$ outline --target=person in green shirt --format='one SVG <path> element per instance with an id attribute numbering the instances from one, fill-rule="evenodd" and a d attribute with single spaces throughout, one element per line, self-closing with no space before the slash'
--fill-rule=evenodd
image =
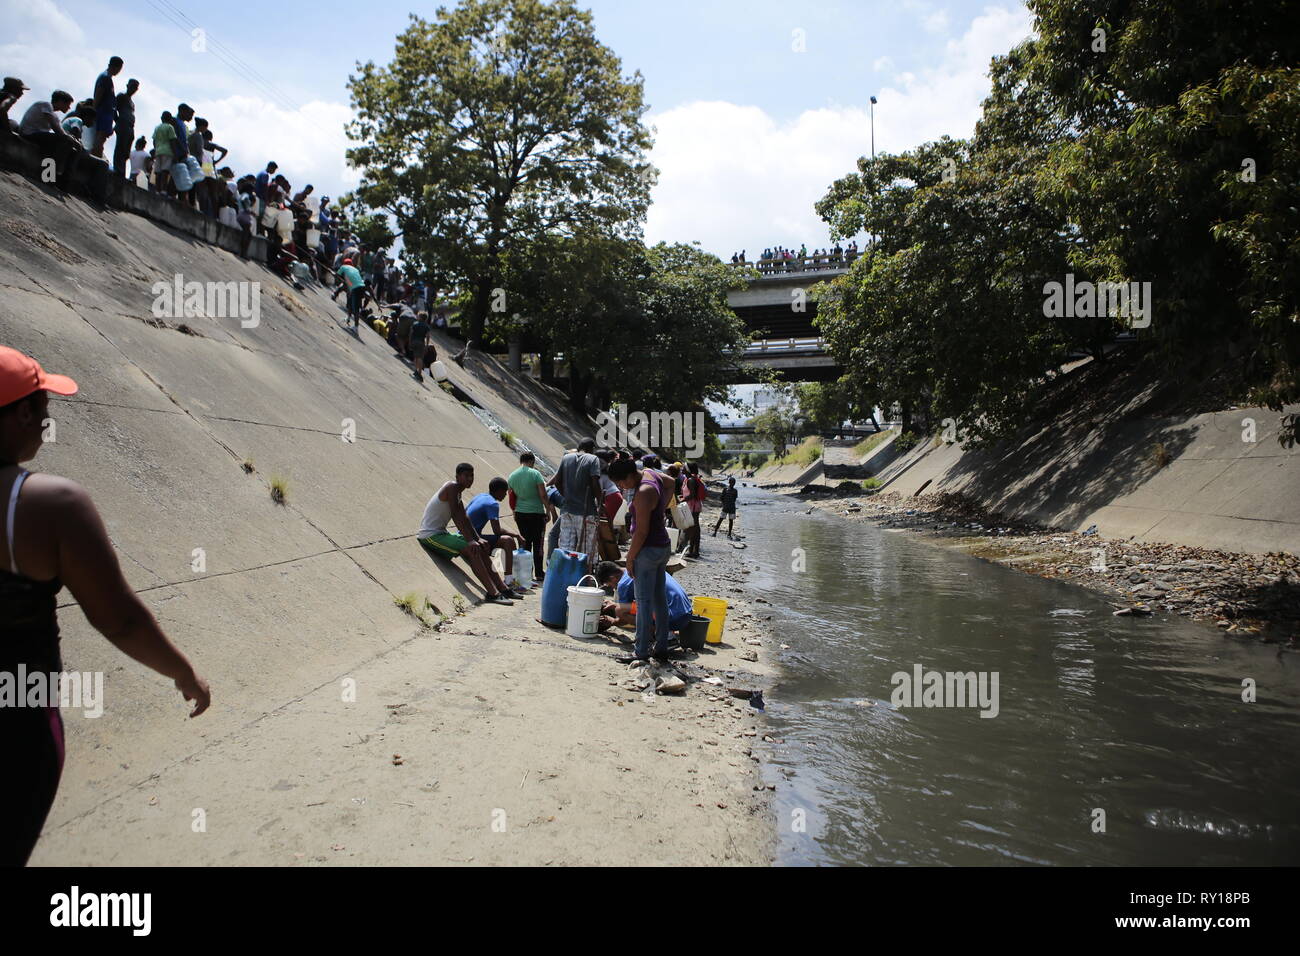
<path id="1" fill-rule="evenodd" d="M 524 541 L 524 545 L 533 555 L 535 580 L 544 579 L 544 552 L 547 520 L 555 521 L 555 510 L 546 493 L 544 476 L 535 467 L 535 457 L 531 451 L 520 454 L 520 467 L 510 474 L 507 480 L 509 488 L 514 497 L 512 507 L 516 524 Z"/>
<path id="2" fill-rule="evenodd" d="M 350 258 L 345 258 L 337 273 L 338 283 L 332 294 L 331 298 L 336 300 L 339 292 L 346 290 L 347 294 L 347 309 L 349 317 L 352 321 L 354 331 L 359 329 L 360 317 L 368 290 L 360 272 L 354 267 Z"/>
<path id="3" fill-rule="evenodd" d="M 176 135 L 170 111 L 163 111 L 161 115 L 161 123 L 153 130 L 155 184 L 157 191 L 166 194 L 172 194 L 170 171 L 173 163 Z"/>

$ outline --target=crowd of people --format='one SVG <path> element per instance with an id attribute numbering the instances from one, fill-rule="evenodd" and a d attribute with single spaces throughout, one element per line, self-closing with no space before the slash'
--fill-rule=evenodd
<path id="1" fill-rule="evenodd" d="M 532 554 L 532 579 L 544 580 L 549 555 L 557 549 L 578 553 L 610 599 L 603 604 L 598 628 L 605 632 L 617 625 L 635 626 L 634 661 L 667 660 L 673 632 L 680 632 L 690 618 L 690 599 L 666 570 L 675 553 L 700 558 L 701 513 L 709 492 L 696 463 L 675 462 L 665 466 L 658 455 L 644 450 L 597 450 L 595 439 L 585 438 L 565 454 L 549 479 L 543 475 L 532 452 L 521 453 L 518 467 L 508 476 L 492 477 L 486 490 L 464 504 L 461 497 L 474 484 L 475 466 L 462 462 L 428 502 L 416 538 L 430 555 L 446 559 L 463 558 L 485 591 L 485 603 L 510 604 L 527 596 L 528 569 L 513 566 L 516 549 Z M 725 517 L 731 536 L 738 494 L 732 477 L 720 497 L 722 510 L 712 532 L 715 537 Z M 516 531 L 504 530 L 501 524 L 500 502 L 509 497 Z M 497 572 L 492 555 L 502 551 L 504 573 Z M 680 537 L 675 548 L 669 534 L 669 525 L 678 527 Z M 619 563 L 623 542 L 628 548 L 622 567 Z M 680 516 L 683 504 L 691 518 Z"/>
<path id="2" fill-rule="evenodd" d="M 135 98 L 142 84 L 131 77 L 120 92 L 116 85 L 125 61 L 114 55 L 92 84 L 90 95 L 80 100 L 62 88 L 27 105 L 19 120 L 14 108 L 31 89 L 18 78 L 6 76 L 0 100 L 0 131 L 20 137 L 36 146 L 42 157 L 54 160 L 54 184 L 67 190 L 75 181 L 84 181 L 91 197 L 103 202 L 112 176 L 184 205 L 245 234 L 242 252 L 247 253 L 249 236 L 260 235 L 266 240 L 268 266 L 298 287 L 310 279 L 329 284 L 348 256 L 359 267 L 377 302 L 399 301 L 408 291 L 416 302 L 426 298 L 426 282 L 410 281 L 379 249 L 369 249 L 352 230 L 345 212 L 332 208 L 330 196 L 318 196 L 312 183 L 297 190 L 273 160 L 258 171 L 237 175 L 228 163 L 230 151 L 215 140 L 215 130 L 186 102 L 163 112 L 146 137 L 146 124 L 137 129 Z"/>
<path id="3" fill-rule="evenodd" d="M 832 247 L 815 249 L 810 255 L 805 244 L 801 244 L 798 252 L 782 246 L 770 247 L 764 250 L 759 259 L 759 267 L 761 271 L 768 269 L 775 271 L 805 271 L 831 268 L 839 265 L 852 263 L 859 255 L 858 245 L 854 240 L 847 247 L 837 243 Z M 731 261 L 733 265 L 748 264 L 745 249 L 733 254 Z"/>

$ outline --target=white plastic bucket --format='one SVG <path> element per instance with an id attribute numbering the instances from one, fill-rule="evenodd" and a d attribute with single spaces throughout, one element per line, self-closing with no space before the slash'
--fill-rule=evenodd
<path id="1" fill-rule="evenodd" d="M 573 638 L 590 638 L 599 634 L 598 625 L 601 606 L 606 597 L 605 592 L 597 586 L 584 587 L 583 582 L 589 579 L 595 583 L 595 578 L 591 575 L 586 575 L 575 585 L 567 588 L 568 601 L 566 634 Z"/>
<path id="2" fill-rule="evenodd" d="M 445 365 L 440 361 L 435 361 L 431 367 L 432 374 L 435 381 L 445 381 L 448 377 Z"/>
<path id="3" fill-rule="evenodd" d="M 533 583 L 533 557 L 530 551 L 522 549 L 516 549 L 513 553 L 512 559 L 513 563 L 513 572 L 517 586 L 524 589 L 530 588 Z"/>

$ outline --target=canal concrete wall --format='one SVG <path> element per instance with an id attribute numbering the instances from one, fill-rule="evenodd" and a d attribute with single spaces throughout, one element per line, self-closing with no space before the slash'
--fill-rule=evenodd
<path id="1" fill-rule="evenodd" d="M 1067 420 L 1031 431 L 1002 447 L 979 451 L 931 438 L 892 462 L 879 474 L 885 490 L 907 495 L 957 493 L 996 513 L 1079 532 L 1095 525 L 1102 536 L 1255 553 L 1278 551 L 1300 554 L 1300 448 L 1284 449 L 1278 442 L 1279 414 L 1263 408 L 1238 408 L 1214 413 L 1164 418 L 1117 413 L 1105 419 Z"/>
<path id="2" fill-rule="evenodd" d="M 98 502 L 128 581 L 211 682 L 221 704 L 193 727 L 215 741 L 411 637 L 416 625 L 393 602 L 410 591 L 450 615 L 459 599 L 471 604 L 481 593 L 457 564 L 434 563 L 413 539 L 427 500 L 462 460 L 476 465 L 475 493 L 517 466 L 517 456 L 458 399 L 431 382 L 418 383 L 373 330 L 344 331 L 340 309 L 318 285 L 299 292 L 257 263 L 185 230 L 113 207 L 95 207 L 11 171 L 0 171 L 0 341 L 79 381 L 79 395 L 50 403 L 54 432 L 32 467 L 76 479 Z M 112 698 L 102 719 L 69 722 L 70 769 L 51 825 L 70 819 L 195 750 L 194 735 L 176 732 L 178 699 L 163 680 L 125 658 L 91 630 L 65 590 L 60 615 L 67 668 L 104 672 Z M 511 373 L 489 356 L 474 356 L 463 369 L 448 361 L 451 382 L 552 463 L 591 425 L 571 415 L 557 393 Z M 259 283 L 259 321 L 154 314 L 155 283 L 172 284 L 179 273 L 185 281 Z M 286 481 L 287 501 L 272 501 L 271 484 Z"/>

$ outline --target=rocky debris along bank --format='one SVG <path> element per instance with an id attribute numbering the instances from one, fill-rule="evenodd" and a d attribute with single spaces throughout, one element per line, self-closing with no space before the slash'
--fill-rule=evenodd
<path id="1" fill-rule="evenodd" d="M 1111 597 L 1117 614 L 1175 613 L 1194 620 L 1212 622 L 1226 633 L 1300 649 L 1300 557 L 1288 553 L 1248 554 L 1169 544 L 1103 538 L 1092 528 L 1079 532 L 1050 529 L 987 512 L 960 495 L 942 494 L 907 497 L 894 493 L 849 495 L 842 490 L 795 492 L 795 497 L 850 520 L 870 521 L 883 527 L 912 530 L 975 555 L 1045 577 L 1071 581 Z"/>

